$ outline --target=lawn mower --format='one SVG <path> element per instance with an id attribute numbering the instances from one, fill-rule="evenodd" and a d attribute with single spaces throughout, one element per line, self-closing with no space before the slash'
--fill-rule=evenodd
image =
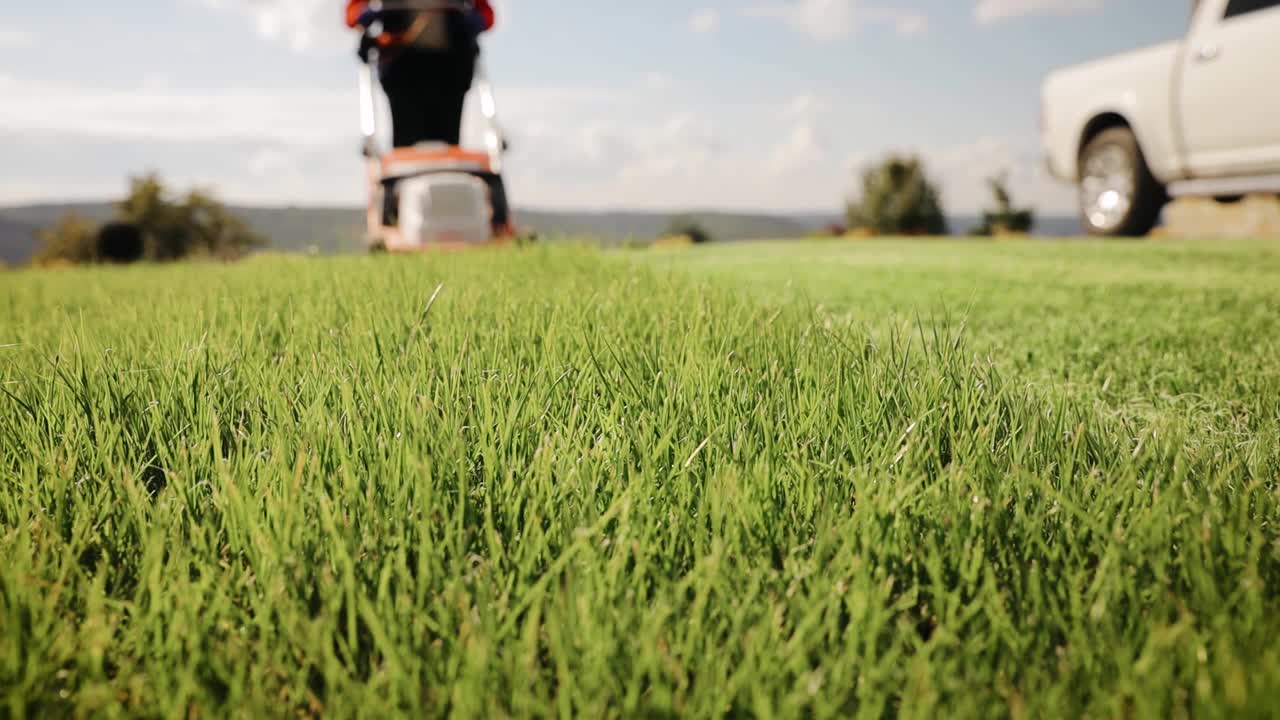
<path id="1" fill-rule="evenodd" d="M 379 146 L 378 91 L 380 87 L 377 46 L 372 31 L 367 30 L 361 40 L 360 95 L 360 120 L 369 189 L 366 243 L 371 252 L 412 252 L 456 249 L 505 243 L 515 238 L 512 213 L 503 176 L 503 158 L 508 145 L 497 118 L 497 104 L 481 57 L 477 59 L 473 88 L 484 122 L 482 151 L 441 143 L 427 143 L 385 150 Z M 391 2 L 374 3 L 374 8 L 396 9 Z M 424 2 L 406 3 L 413 9 L 424 10 Z"/>

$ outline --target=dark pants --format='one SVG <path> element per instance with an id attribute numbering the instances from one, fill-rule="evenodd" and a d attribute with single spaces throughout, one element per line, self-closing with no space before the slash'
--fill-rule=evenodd
<path id="1" fill-rule="evenodd" d="M 463 108 L 466 96 L 471 87 L 475 69 L 475 54 L 468 52 L 443 52 L 409 48 L 399 51 L 381 68 L 382 84 L 388 98 L 392 117 L 394 147 L 406 147 L 422 142 L 440 142 L 452 145 L 460 145 Z"/>

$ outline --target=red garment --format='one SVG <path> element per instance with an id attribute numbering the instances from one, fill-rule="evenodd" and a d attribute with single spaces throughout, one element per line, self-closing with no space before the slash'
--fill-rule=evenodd
<path id="1" fill-rule="evenodd" d="M 495 21 L 495 14 L 489 0 L 474 0 L 474 8 L 483 20 L 483 27 L 486 31 L 493 28 Z M 368 0 L 348 0 L 346 11 L 346 21 L 348 26 L 354 28 L 360 16 L 367 8 L 369 4 Z"/>

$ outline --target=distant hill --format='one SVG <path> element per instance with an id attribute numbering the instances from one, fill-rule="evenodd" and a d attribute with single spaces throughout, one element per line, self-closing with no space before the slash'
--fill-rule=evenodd
<path id="1" fill-rule="evenodd" d="M 1036 222 L 1031 234 L 1037 237 L 1050 238 L 1060 238 L 1079 237 L 1085 232 L 1078 217 L 1067 215 L 1037 215 Z M 838 214 L 802 213 L 786 216 L 808 228 L 818 228 L 845 222 Z M 949 216 L 947 220 L 952 235 L 965 235 L 973 228 L 981 225 L 982 218 L 975 214 L 958 214 Z"/>
<path id="2" fill-rule="evenodd" d="M 516 212 L 518 224 L 545 236 L 593 238 L 607 245 L 617 245 L 629 239 L 651 239 L 663 234 L 674 216 L 689 218 L 706 228 L 715 241 L 796 238 L 841 220 L 837 214 L 807 213 L 774 214 L 721 211 L 633 211 L 613 210 L 591 211 L 523 209 Z M 364 226 L 364 209 L 348 207 L 232 207 L 233 211 L 271 241 L 273 249 L 293 252 L 314 250 L 328 254 L 361 251 Z M 23 263 L 34 252 L 33 230 L 54 224 L 62 215 L 73 211 L 100 223 L 111 218 L 115 208 L 109 203 L 66 203 L 0 208 L 0 259 L 9 264 Z M 1063 237 L 1080 235 L 1080 223 L 1074 218 L 1040 217 L 1035 235 Z M 963 234 L 979 222 L 976 217 L 957 216 L 951 219 L 952 233 Z"/>
<path id="3" fill-rule="evenodd" d="M 517 221 L 521 226 L 547 236 L 591 237 L 607 244 L 618 244 L 630 238 L 650 239 L 662 235 L 674 215 L 691 218 L 708 229 L 713 238 L 724 241 L 792 237 L 804 234 L 809 228 L 802 220 L 762 214 L 704 211 L 676 213 L 626 211 L 605 211 L 587 212 L 523 209 L 516 212 Z M 273 249 L 292 251 L 316 250 L 324 254 L 361 251 L 365 220 L 363 209 L 336 207 L 232 207 L 234 212 L 271 241 Z M 110 219 L 115 211 L 110 203 L 71 203 L 34 205 L 0 209 L 0 218 L 31 227 L 45 227 L 53 224 L 64 214 L 73 211 L 98 222 Z M 28 256 L 31 249 L 23 247 Z"/>
<path id="4" fill-rule="evenodd" d="M 21 264 L 34 254 L 36 243 L 35 235 L 36 227 L 10 218 L 0 216 L 0 263 L 11 265 Z"/>
<path id="5" fill-rule="evenodd" d="M 1051 216 L 1037 216 L 1035 226 L 1032 230 L 1032 235 L 1045 238 L 1065 238 L 1078 237 L 1084 234 L 1084 229 L 1080 220 L 1074 216 Z M 975 216 L 955 216 L 948 219 L 953 234 L 966 234 L 972 229 L 981 225 L 982 221 L 981 217 Z"/>
<path id="6" fill-rule="evenodd" d="M 45 227 L 53 225 L 63 216 L 73 212 L 96 222 L 100 222 L 110 219 L 114 212 L 114 207 L 111 203 L 87 202 L 79 203 L 59 203 L 6 207 L 0 207 L 0 218 L 18 222 L 37 227 Z"/>
<path id="7" fill-rule="evenodd" d="M 320 252 L 333 253 L 357 249 L 365 226 L 363 210 L 348 208 L 316 207 L 286 207 L 278 208 L 234 207 L 231 209 L 253 228 L 270 239 L 276 249 L 299 251 L 309 249 L 313 244 Z M 75 212 L 96 222 L 105 222 L 113 217 L 115 210 L 112 203 L 94 203 L 41 204 L 0 209 L 0 217 L 37 227 L 51 226 L 65 213 Z"/>
<path id="8" fill-rule="evenodd" d="M 705 228 L 714 240 L 726 241 L 797 237 L 804 234 L 811 228 L 801 219 L 780 215 L 758 214 L 703 210 L 666 212 L 613 210 L 595 211 L 561 211 L 527 209 L 516 212 L 519 224 L 543 234 L 597 238 L 606 243 L 615 243 L 631 239 L 653 239 L 663 234 L 675 217 L 690 219 Z"/>
<path id="9" fill-rule="evenodd" d="M 254 229 L 270 239 L 273 248 L 288 251 L 305 251 L 314 246 L 319 252 L 332 253 L 358 250 L 365 224 L 363 210 L 351 208 L 316 207 L 283 207 L 279 208 L 233 207 L 233 211 L 242 218 Z M 110 203 L 94 203 L 41 204 L 6 208 L 0 208 L 0 219 L 35 227 L 52 226 L 64 213 L 75 212 L 96 222 L 105 222 L 114 216 L 114 206 Z M 8 239 L 2 242 L 8 249 Z"/>

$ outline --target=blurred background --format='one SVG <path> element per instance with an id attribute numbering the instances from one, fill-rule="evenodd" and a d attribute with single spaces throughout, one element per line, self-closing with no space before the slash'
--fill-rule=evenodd
<path id="1" fill-rule="evenodd" d="M 1166 0 L 683 0 L 497 0 L 497 27 L 482 42 L 510 143 L 508 185 L 520 222 L 539 232 L 593 235 L 608 243 L 662 235 L 680 223 L 695 224 L 720 241 L 846 231 L 848 201 L 861 187 L 862 173 L 896 152 L 916 159 L 937 191 L 946 234 L 973 232 L 1004 188 L 1015 207 L 1034 212 L 1033 234 L 1059 237 L 1080 234 L 1073 188 L 1048 176 L 1040 143 L 1041 87 L 1047 73 L 1059 67 L 1183 36 L 1187 26 L 1188 4 Z M 0 258 L 13 265 L 35 253 L 35 232 L 74 211 L 91 220 L 104 220 L 138 177 L 150 176 L 177 195 L 198 188 L 227 205 L 274 249 L 334 252 L 358 248 L 365 194 L 357 113 L 355 35 L 344 24 L 339 0 L 138 0 L 111 3 L 65 0 L 59 3 L 9 3 L 0 24 Z"/>

